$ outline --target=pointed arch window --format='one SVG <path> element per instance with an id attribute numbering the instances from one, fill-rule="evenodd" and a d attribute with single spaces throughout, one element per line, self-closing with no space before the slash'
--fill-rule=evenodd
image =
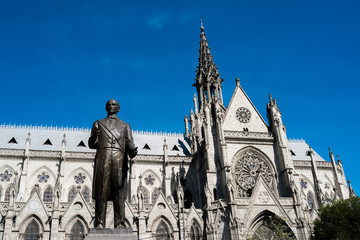
<path id="1" fill-rule="evenodd" d="M 4 200 L 5 202 L 9 202 L 10 200 L 11 191 L 11 187 L 7 188 L 6 192 L 5 190 Z"/>
<path id="2" fill-rule="evenodd" d="M 254 188 L 259 175 L 261 175 L 266 184 L 272 189 L 274 188 L 273 183 L 273 171 L 272 167 L 270 163 L 267 159 L 267 156 L 262 153 L 258 150 L 250 148 L 241 151 L 236 156 L 237 159 L 235 163 L 232 167 L 233 174 L 237 187 L 239 197 L 244 197 L 242 196 L 250 197 Z"/>
<path id="3" fill-rule="evenodd" d="M 195 221 L 193 221 L 193 223 L 190 229 L 190 239 L 193 240 L 198 240 L 202 239 L 201 229 L 199 224 Z"/>
<path id="4" fill-rule="evenodd" d="M 142 187 L 142 190 L 144 198 L 144 204 L 149 204 L 150 203 L 149 199 L 150 201 L 149 191 L 144 187 Z"/>
<path id="5" fill-rule="evenodd" d="M 310 211 L 311 210 L 313 209 L 315 205 L 314 198 L 311 192 L 308 192 L 307 196 L 307 200 L 309 207 Z"/>
<path id="6" fill-rule="evenodd" d="M 170 236 L 168 228 L 166 224 L 162 221 L 161 221 L 156 230 L 156 240 L 166 240 L 170 239 Z"/>
<path id="7" fill-rule="evenodd" d="M 86 202 L 90 202 L 90 191 L 88 187 L 86 187 L 81 191 L 83 192 L 81 192 Z"/>
<path id="8" fill-rule="evenodd" d="M 75 198 L 76 194 L 76 190 L 73 186 L 73 189 L 72 187 L 68 193 L 68 201 L 69 203 Z"/>
<path id="9" fill-rule="evenodd" d="M 155 188 L 152 193 L 151 198 L 151 202 L 154 203 L 155 203 L 156 200 L 158 196 L 159 192 L 160 191 L 156 188 Z"/>
<path id="10" fill-rule="evenodd" d="M 43 202 L 52 202 L 53 200 L 53 191 L 51 186 L 50 186 L 46 188 L 43 194 Z"/>
<path id="11" fill-rule="evenodd" d="M 84 239 L 84 228 L 80 221 L 78 220 L 73 226 L 70 233 L 70 240 L 80 240 Z"/>
<path id="12" fill-rule="evenodd" d="M 39 239 L 39 229 L 38 224 L 34 221 L 32 221 L 26 228 L 24 235 L 24 239 L 27 240 L 35 240 Z"/>

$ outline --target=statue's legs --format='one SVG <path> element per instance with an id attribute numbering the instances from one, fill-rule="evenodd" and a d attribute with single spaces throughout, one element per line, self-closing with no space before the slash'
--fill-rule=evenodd
<path id="1" fill-rule="evenodd" d="M 112 166 L 111 171 L 112 169 L 111 180 L 111 194 L 113 194 L 114 219 L 114 227 L 117 228 L 121 227 L 125 227 L 125 207 L 126 193 L 127 195 L 126 188 L 126 177 L 122 170 L 124 160 L 124 156 L 122 152 L 118 151 L 113 151 L 114 156 L 112 159 Z"/>
<path id="2" fill-rule="evenodd" d="M 97 153 L 96 166 L 96 172 L 95 170 L 96 177 L 95 190 L 96 194 L 95 199 L 95 221 L 94 223 L 95 227 L 105 227 L 106 223 L 106 215 L 107 203 L 109 195 L 110 188 L 111 174 L 111 162 L 112 152 L 110 148 L 108 149 L 99 149 Z"/>

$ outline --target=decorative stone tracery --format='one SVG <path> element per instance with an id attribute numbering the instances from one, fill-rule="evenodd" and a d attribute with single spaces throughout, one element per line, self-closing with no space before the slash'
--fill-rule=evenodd
<path id="1" fill-rule="evenodd" d="M 244 107 L 241 107 L 237 109 L 236 113 L 236 117 L 239 121 L 243 123 L 247 123 L 250 122 L 251 117 L 251 113 L 248 109 Z"/>
<path id="2" fill-rule="evenodd" d="M 269 187 L 273 188 L 273 179 L 272 168 L 269 162 L 259 153 L 252 149 L 247 150 L 242 152 L 236 161 L 233 170 L 233 175 L 238 188 L 238 197 L 246 197 L 250 196 L 252 191 L 255 186 L 257 180 L 260 175 L 262 176 L 265 182 Z"/>

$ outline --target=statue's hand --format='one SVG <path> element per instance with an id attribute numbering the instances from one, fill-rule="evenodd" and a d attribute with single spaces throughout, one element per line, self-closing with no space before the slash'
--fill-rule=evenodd
<path id="1" fill-rule="evenodd" d="M 137 146 L 131 154 L 129 154 L 129 155 L 131 159 L 135 157 L 137 155 L 138 151 L 136 150 L 138 149 Z"/>

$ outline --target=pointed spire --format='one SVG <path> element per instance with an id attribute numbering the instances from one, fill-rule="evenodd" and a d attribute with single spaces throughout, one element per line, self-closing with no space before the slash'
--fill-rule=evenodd
<path id="1" fill-rule="evenodd" d="M 66 150 L 66 135 L 64 132 L 62 143 L 62 147 L 61 158 L 64 159 L 66 155 L 65 148 Z"/>
<path id="2" fill-rule="evenodd" d="M 29 131 L 28 136 L 26 140 L 26 146 L 25 153 L 25 157 L 28 158 L 30 154 L 30 149 L 31 139 L 30 137 L 31 135 Z"/>
<path id="3" fill-rule="evenodd" d="M 238 77 L 235 79 L 236 85 L 236 86 L 240 87 L 240 79 Z"/>
<path id="4" fill-rule="evenodd" d="M 354 196 L 355 198 L 356 195 L 354 190 L 351 184 L 351 182 L 348 178 L 349 191 L 349 195 L 352 196 Z"/>
<path id="5" fill-rule="evenodd" d="M 338 164 L 342 164 L 342 162 L 339 156 L 339 154 L 337 154 L 337 158 Z"/>
<path id="6" fill-rule="evenodd" d="M 203 24 L 201 19 L 201 28 L 199 56 L 199 64 L 196 71 L 196 81 L 193 86 L 196 86 L 200 100 L 199 105 L 200 111 L 203 104 L 218 101 L 223 104 L 222 100 L 221 85 L 223 79 L 221 79 L 216 65 L 213 61 L 213 57 L 210 51 L 204 30 Z"/>

